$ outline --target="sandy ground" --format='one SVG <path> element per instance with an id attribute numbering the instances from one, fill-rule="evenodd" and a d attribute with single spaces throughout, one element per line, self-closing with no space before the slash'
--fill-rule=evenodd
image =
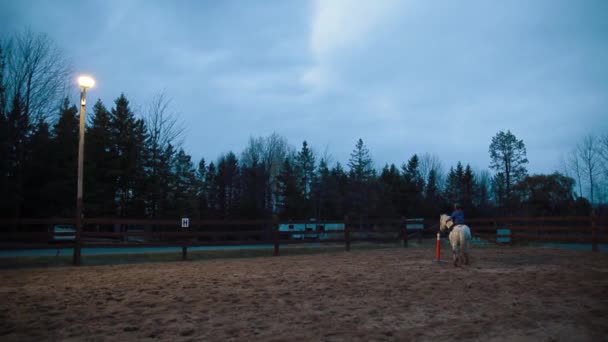
<path id="1" fill-rule="evenodd" d="M 342 252 L 315 255 L 98 266 L 0 270 L 0 341 L 127 341 L 152 339 L 171 341 L 355 341 L 359 340 L 438 341 L 468 340 L 485 341 L 608 341 L 608 255 L 588 252 L 525 247 L 475 248 L 471 266 L 455 268 L 448 263 L 439 265 L 432 262 L 434 250 L 419 248 Z"/>

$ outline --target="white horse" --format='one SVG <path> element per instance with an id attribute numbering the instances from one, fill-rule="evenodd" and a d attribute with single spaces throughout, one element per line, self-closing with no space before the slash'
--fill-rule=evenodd
<path id="1" fill-rule="evenodd" d="M 458 266 L 458 261 L 464 261 L 464 264 L 468 264 L 469 260 L 468 250 L 470 245 L 471 237 L 470 228 L 463 224 L 454 226 L 454 224 L 449 215 L 443 214 L 440 217 L 440 231 L 451 230 L 449 236 L 449 240 L 452 248 L 454 261 L 454 266 Z"/>

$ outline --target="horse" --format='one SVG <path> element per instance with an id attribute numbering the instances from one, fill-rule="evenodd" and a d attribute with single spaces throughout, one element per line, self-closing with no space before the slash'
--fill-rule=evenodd
<path id="1" fill-rule="evenodd" d="M 464 265 L 468 265 L 469 261 L 468 249 L 469 249 L 471 238 L 470 228 L 463 224 L 454 226 L 454 224 L 449 215 L 443 214 L 440 217 L 440 222 L 439 227 L 441 232 L 452 229 L 449 235 L 449 239 L 453 252 L 454 266 L 458 266 L 459 261 L 464 261 Z"/>

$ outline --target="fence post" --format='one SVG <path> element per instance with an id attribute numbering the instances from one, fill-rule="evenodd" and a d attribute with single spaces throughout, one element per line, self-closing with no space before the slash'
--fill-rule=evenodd
<path id="1" fill-rule="evenodd" d="M 279 247 L 280 249 L 279 240 L 279 220 L 278 218 L 275 214 L 273 217 L 272 230 L 273 228 L 273 237 L 274 249 L 273 256 L 279 256 Z"/>
<path id="2" fill-rule="evenodd" d="M 344 219 L 344 231 L 345 247 L 346 251 L 350 251 L 350 242 L 351 244 L 350 237 L 349 222 L 349 218 L 347 214 Z"/>
<path id="3" fill-rule="evenodd" d="M 187 246 L 183 245 L 182 248 L 182 260 L 186 260 L 187 258 Z"/>
<path id="4" fill-rule="evenodd" d="M 401 217 L 401 224 L 400 222 L 401 227 L 400 231 L 402 231 L 402 244 L 404 248 L 408 247 L 408 239 L 407 224 L 407 220 L 405 217 Z"/>
<path id="5" fill-rule="evenodd" d="M 592 251 L 595 252 L 599 252 L 598 243 L 598 232 L 597 217 L 593 211 L 591 214 L 591 221 L 592 241 Z"/>
<path id="6" fill-rule="evenodd" d="M 81 262 L 82 228 L 82 217 L 77 215 L 76 219 L 76 223 L 75 242 L 73 254 L 73 263 L 75 266 L 79 266 Z M 80 207 L 77 213 L 81 213 L 82 200 L 80 199 L 77 204 Z"/>

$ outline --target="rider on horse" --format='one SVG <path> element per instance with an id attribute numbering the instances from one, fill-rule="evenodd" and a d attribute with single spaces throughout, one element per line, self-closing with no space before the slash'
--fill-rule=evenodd
<path id="1" fill-rule="evenodd" d="M 458 225 L 464 224 L 464 213 L 460 204 L 456 203 L 454 206 L 454 210 L 450 217 L 450 218 L 453 223 L 453 224 L 452 228 Z"/>

